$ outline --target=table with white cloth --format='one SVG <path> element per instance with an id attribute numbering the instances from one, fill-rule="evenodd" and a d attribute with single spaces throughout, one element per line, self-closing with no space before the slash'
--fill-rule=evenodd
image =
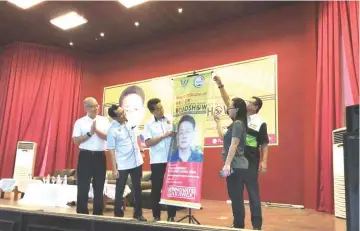
<path id="1" fill-rule="evenodd" d="M 16 179 L 12 179 L 8 178 L 10 179 L 1 179 L 0 182 L 0 189 L 5 192 L 11 192 L 15 190 L 16 187 L 19 192 L 25 192 L 29 184 L 40 184 L 44 183 L 40 180 L 26 179 L 20 179 L 22 180 Z"/>
<path id="2" fill-rule="evenodd" d="M 29 184 L 26 191 L 24 196 L 19 202 L 19 204 L 28 205 L 58 207 L 69 207 L 68 204 L 77 201 L 77 185 L 52 184 L 44 184 Z M 115 198 L 116 185 L 110 184 L 104 184 L 104 195 L 108 198 L 114 200 Z M 126 185 L 124 192 L 123 197 L 125 197 L 131 192 L 130 188 Z M 89 197 L 91 200 L 93 197 L 93 188 L 90 184 Z"/>
<path id="3" fill-rule="evenodd" d="M 18 198 L 18 193 L 25 193 L 26 189 L 27 189 L 28 185 L 33 184 L 40 184 L 44 183 L 40 180 L 26 179 L 17 179 L 5 178 L 0 180 L 0 190 L 2 193 L 5 192 L 14 192 L 14 200 L 17 200 Z M 2 199 L 3 195 L 3 193 L 1 196 Z"/>

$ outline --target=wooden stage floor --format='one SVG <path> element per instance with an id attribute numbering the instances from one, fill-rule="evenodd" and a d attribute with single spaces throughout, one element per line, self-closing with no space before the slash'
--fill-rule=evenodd
<path id="1" fill-rule="evenodd" d="M 263 230 L 268 231 L 346 231 L 346 221 L 342 219 L 336 218 L 332 215 L 311 210 L 303 209 L 277 208 L 271 207 L 263 207 L 263 217 L 264 221 Z M 194 210 L 193 212 L 195 217 L 203 225 L 226 227 L 230 227 L 232 220 L 231 207 L 224 202 L 218 201 L 202 200 L 203 210 Z M 76 213 L 75 207 L 67 208 L 39 207 L 26 207 L 18 205 L 17 202 L 5 197 L 5 199 L 0 199 L 0 206 L 3 207 L 9 207 L 8 206 L 26 210 L 38 210 L 40 209 L 46 212 L 63 213 L 72 214 Z M 252 229 L 250 218 L 250 211 L 248 206 L 246 206 L 246 229 Z M 105 212 L 105 216 L 113 216 L 113 206 L 107 205 Z M 144 209 L 144 215 L 148 220 L 152 219 L 151 210 Z M 125 217 L 132 217 L 132 208 L 128 207 L 125 212 Z M 186 215 L 186 210 L 182 210 L 177 212 L 177 219 L 178 219 Z M 166 219 L 166 212 L 162 212 L 162 219 Z M 89 208 L 91 208 L 92 204 L 89 204 Z"/>

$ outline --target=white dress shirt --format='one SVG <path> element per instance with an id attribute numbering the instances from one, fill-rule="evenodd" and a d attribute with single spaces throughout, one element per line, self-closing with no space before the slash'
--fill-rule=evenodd
<path id="1" fill-rule="evenodd" d="M 90 132 L 93 122 L 95 119 L 96 120 L 96 129 L 100 131 L 105 134 L 106 134 L 110 126 L 110 124 L 109 120 L 105 117 L 97 115 L 93 120 L 89 116 L 85 116 L 77 120 L 75 123 L 72 138 L 77 137 L 85 135 L 89 132 Z M 79 146 L 80 149 L 83 149 L 91 151 L 105 151 L 106 149 L 106 141 L 102 139 L 95 133 L 92 136 L 84 142 L 82 142 Z"/>
<path id="2" fill-rule="evenodd" d="M 122 125 L 117 121 L 113 121 L 107 134 L 107 150 L 115 150 L 116 161 L 118 170 L 125 170 L 134 168 L 139 166 L 143 164 L 143 160 L 137 140 L 137 132 L 136 127 L 130 125 L 126 123 Z"/>
<path id="3" fill-rule="evenodd" d="M 155 119 L 155 117 L 154 117 L 145 124 L 144 131 L 144 135 L 145 141 L 148 139 L 156 138 L 163 135 L 168 131 L 173 131 L 173 125 L 170 119 L 167 119 L 170 117 L 165 117 L 159 120 Z M 168 136 L 155 145 L 151 146 L 149 149 L 150 160 L 150 164 L 165 163 L 169 162 L 168 161 L 168 156 L 170 148 L 171 142 L 171 136 Z"/>

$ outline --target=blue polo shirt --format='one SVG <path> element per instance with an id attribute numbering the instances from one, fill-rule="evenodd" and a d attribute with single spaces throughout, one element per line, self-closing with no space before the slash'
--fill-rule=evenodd
<path id="1" fill-rule="evenodd" d="M 128 123 L 122 124 L 116 121 L 113 121 L 108 131 L 107 136 L 107 149 L 111 150 L 115 150 L 116 161 L 118 170 L 125 170 L 134 168 L 139 166 L 143 164 L 143 160 L 137 140 L 137 134 L 136 128 L 130 126 Z"/>
<path id="2" fill-rule="evenodd" d="M 170 156 L 168 162 L 200 162 L 200 164 L 203 160 L 203 154 L 200 153 L 192 150 L 189 159 L 186 161 L 182 160 L 179 155 L 179 151 L 177 151 Z"/>

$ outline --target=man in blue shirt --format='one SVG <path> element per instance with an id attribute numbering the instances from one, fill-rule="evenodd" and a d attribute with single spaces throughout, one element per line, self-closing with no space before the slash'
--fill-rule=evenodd
<path id="1" fill-rule="evenodd" d="M 116 185 L 115 203 L 114 214 L 117 217 L 123 217 L 124 213 L 122 208 L 123 200 L 123 194 L 126 183 L 127 182 L 128 174 L 130 174 L 133 185 L 135 203 L 133 219 L 134 218 L 140 221 L 146 221 L 142 214 L 141 193 L 141 183 L 143 159 L 139 145 L 140 141 L 138 135 L 137 137 L 135 126 L 128 125 L 125 110 L 117 105 L 112 105 L 108 110 L 108 115 L 114 120 L 109 129 L 107 135 L 107 148 L 110 153 L 113 173 L 117 178 Z"/>

